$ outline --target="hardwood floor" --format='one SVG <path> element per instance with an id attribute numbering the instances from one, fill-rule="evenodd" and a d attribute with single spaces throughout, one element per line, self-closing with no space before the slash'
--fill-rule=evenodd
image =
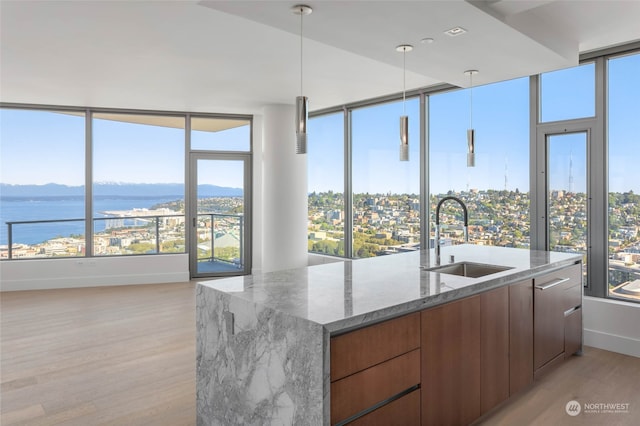
<path id="1" fill-rule="evenodd" d="M 0 293 L 0 425 L 155 425 L 186 426 L 195 424 L 195 283 L 187 283 Z M 484 425 L 637 425 L 640 417 L 640 359 L 586 347 L 584 356 L 571 358 L 565 364 L 479 421 Z M 584 403 L 629 403 L 628 413 L 619 414 L 597 413 L 582 413 L 573 418 L 566 414 L 565 406 L 571 399 Z"/>
<path id="2" fill-rule="evenodd" d="M 533 386 L 514 396 L 503 405 L 477 423 L 484 425 L 604 425 L 608 426 L 621 425 L 640 425 L 640 358 L 620 354 L 585 346 L 583 355 L 570 357 L 554 371 L 534 382 Z M 628 412 L 615 413 L 598 411 L 592 404 L 606 404 L 609 403 L 628 404 Z M 566 411 L 566 404 L 571 401 L 578 401 L 582 410 L 577 416 L 569 416 Z M 590 413 L 583 410 L 588 403 L 592 407 Z"/>
<path id="3" fill-rule="evenodd" d="M 0 368 L 1 382 L 0 425 L 18 425 L 195 425 L 195 300 L 194 283 L 170 284 L 1 293 L 1 335 Z"/>

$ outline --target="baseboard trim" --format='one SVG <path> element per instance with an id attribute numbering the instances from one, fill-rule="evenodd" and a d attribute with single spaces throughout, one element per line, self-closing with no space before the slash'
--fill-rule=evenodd
<path id="1" fill-rule="evenodd" d="M 130 285 L 141 284 L 154 284 L 189 281 L 189 276 L 188 272 L 176 272 L 174 273 L 154 273 L 136 274 L 108 275 L 92 276 L 70 277 L 48 278 L 16 280 L 3 280 L 1 287 L 1 291 L 44 290 L 51 289 L 78 288 L 85 287 Z"/>
<path id="2" fill-rule="evenodd" d="M 640 358 L 640 340 L 598 331 L 585 329 L 583 335 L 584 345 L 615 352 Z"/>

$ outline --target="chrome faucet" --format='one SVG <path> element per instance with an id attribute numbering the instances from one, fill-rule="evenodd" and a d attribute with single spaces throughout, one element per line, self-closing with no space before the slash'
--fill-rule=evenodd
<path id="1" fill-rule="evenodd" d="M 448 200 L 453 200 L 460 204 L 463 210 L 464 224 L 464 238 L 465 242 L 468 242 L 468 210 L 463 201 L 456 197 L 448 196 L 441 199 L 437 205 L 436 211 L 435 222 L 435 242 L 436 264 L 440 266 L 440 209 L 443 203 Z"/>

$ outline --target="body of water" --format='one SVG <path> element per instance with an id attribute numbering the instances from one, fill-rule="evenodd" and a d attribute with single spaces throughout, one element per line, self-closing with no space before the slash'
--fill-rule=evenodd
<path id="1" fill-rule="evenodd" d="M 85 230 L 84 212 L 85 206 L 84 197 L 68 196 L 44 196 L 40 197 L 1 197 L 0 202 L 0 245 L 6 245 L 8 241 L 8 228 L 5 222 L 71 219 L 80 219 L 73 222 L 59 222 L 35 224 L 14 224 L 12 230 L 14 243 L 35 244 L 60 236 L 83 235 Z M 149 208 L 157 204 L 180 199 L 180 196 L 135 197 L 95 196 L 93 204 L 94 218 L 107 217 L 98 212 L 118 210 L 131 210 L 135 208 Z M 104 230 L 105 221 L 95 221 L 94 233 Z"/>

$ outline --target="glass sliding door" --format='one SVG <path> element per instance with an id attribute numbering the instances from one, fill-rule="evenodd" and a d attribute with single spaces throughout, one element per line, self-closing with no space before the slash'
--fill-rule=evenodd
<path id="1" fill-rule="evenodd" d="M 191 157 L 191 198 L 190 269 L 192 277 L 222 276 L 248 274 L 251 268 L 250 255 L 250 225 L 249 156 L 245 154 L 215 154 L 193 153 Z"/>

